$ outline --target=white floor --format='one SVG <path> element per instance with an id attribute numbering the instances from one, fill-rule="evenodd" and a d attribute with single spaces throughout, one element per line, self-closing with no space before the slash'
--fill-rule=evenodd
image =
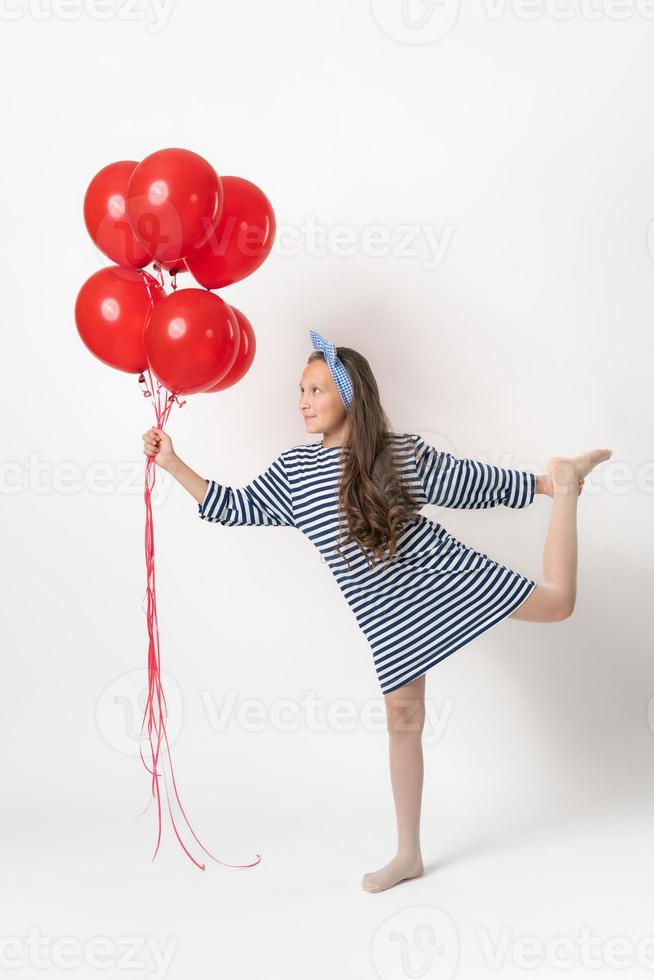
<path id="1" fill-rule="evenodd" d="M 30 802 L 7 800 L 2 819 L 2 967 L 9 977 L 226 978 L 230 980 L 364 980 L 368 978 L 481 978 L 650 976 L 654 965 L 654 809 L 650 775 L 654 775 L 654 747 L 621 763 L 619 746 L 612 753 L 599 745 L 592 771 L 581 758 L 558 770 L 536 764 L 533 739 L 494 761 L 479 739 L 456 734 L 425 747 L 426 776 L 423 821 L 424 877 L 374 896 L 361 890 L 360 877 L 390 858 L 394 831 L 382 733 L 278 733 L 250 741 L 252 772 L 224 765 L 207 779 L 181 742 L 174 757 L 182 799 L 199 838 L 223 861 L 246 863 L 259 850 L 263 863 L 250 870 L 228 870 L 208 860 L 206 872 L 198 871 L 182 853 L 166 820 L 162 850 L 150 864 L 155 838 L 155 813 L 134 817 L 147 799 L 147 777 L 137 760 L 115 755 L 115 767 L 107 766 L 107 793 L 90 799 L 84 772 L 61 796 L 40 791 L 37 772 Z"/>

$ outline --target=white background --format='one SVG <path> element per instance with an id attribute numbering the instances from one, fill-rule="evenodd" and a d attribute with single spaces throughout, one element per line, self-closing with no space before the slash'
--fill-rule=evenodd
<path id="1" fill-rule="evenodd" d="M 654 218 L 654 10 L 644 3 L 426 4 L 396 0 L 217 3 L 177 0 L 164 6 L 9 0 L 2 4 L 3 459 L 2 907 L 2 966 L 14 976 L 304 978 L 438 977 L 613 976 L 624 961 L 638 978 L 652 965 L 652 916 L 654 739 L 648 717 L 654 684 L 651 636 L 652 510 L 651 392 Z M 151 865 L 157 827 L 146 773 L 136 753 L 146 653 L 142 432 L 155 421 L 134 377 L 103 366 L 80 343 L 72 313 L 78 289 L 106 261 L 85 233 L 81 205 L 87 184 L 101 166 L 170 146 L 192 148 L 218 169 L 257 182 L 272 200 L 279 225 L 273 254 L 254 275 L 220 293 L 249 316 L 257 336 L 257 358 L 243 382 L 220 394 L 190 396 L 167 424 L 178 453 L 199 473 L 239 487 L 284 449 L 309 440 L 297 407 L 297 384 L 310 351 L 309 328 L 368 357 L 394 430 L 422 433 L 453 453 L 545 473 L 548 458 L 609 445 L 615 454 L 588 482 L 579 503 L 578 602 L 572 619 L 549 625 L 505 621 L 428 673 L 423 828 L 424 877 L 376 896 L 361 890 L 360 876 L 390 860 L 396 839 L 380 695 L 366 642 L 318 552 L 294 529 L 227 528 L 202 522 L 188 493 L 159 473 L 155 505 L 157 582 L 162 661 L 171 701 L 174 764 L 183 803 L 199 839 L 223 861 L 244 864 L 263 854 L 258 868 L 230 871 L 209 860 L 204 874 L 183 855 L 165 818 L 161 852 Z M 539 496 L 526 511 L 426 511 L 464 541 L 537 580 L 552 501 Z M 599 938 L 592 971 L 576 942 L 585 928 Z M 324 713 L 338 698 L 350 706 L 351 727 Z M 266 715 L 258 731 L 239 710 L 250 700 Z M 104 970 L 92 963 L 88 942 L 104 936 Z M 567 970 L 549 945 L 558 935 L 571 947 Z M 389 245 L 373 250 L 365 234 L 381 224 Z M 172 961 L 156 971 L 152 944 L 172 950 Z M 309 691 L 323 714 L 315 725 L 302 700 Z M 41 937 L 41 969 L 27 940 L 30 928 Z M 338 226 L 348 228 L 355 248 L 344 249 Z M 109 477 L 97 482 L 96 463 L 108 464 Z M 70 938 L 67 958 L 53 943 Z M 609 937 L 625 940 L 618 957 Z"/>

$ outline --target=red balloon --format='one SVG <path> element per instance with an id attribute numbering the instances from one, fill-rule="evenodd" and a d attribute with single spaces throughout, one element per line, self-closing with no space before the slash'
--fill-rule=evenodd
<path id="1" fill-rule="evenodd" d="M 215 227 L 221 213 L 223 194 L 220 178 L 212 166 L 200 155 L 184 149 L 171 148 L 157 151 L 146 157 L 135 169 L 129 181 L 127 192 L 127 216 L 133 231 L 139 241 L 158 262 L 170 262 L 184 257 L 191 249 L 204 243 Z"/>
<path id="2" fill-rule="evenodd" d="M 75 307 L 75 316 L 78 332 L 86 347 L 102 362 L 119 370 L 131 373 L 140 373 L 148 367 L 144 343 L 144 329 L 151 310 L 165 298 L 166 294 L 158 282 L 147 273 L 118 266 L 109 266 L 96 272 L 84 283 L 77 296 Z"/>
<path id="3" fill-rule="evenodd" d="M 219 382 L 211 387 L 203 390 L 207 393 L 223 390 L 237 383 L 248 371 L 254 359 L 256 348 L 256 338 L 250 322 L 240 310 L 231 304 L 232 310 L 238 322 L 240 330 L 240 341 L 237 356 L 231 368 Z"/>
<path id="4" fill-rule="evenodd" d="M 196 288 L 185 288 L 170 294 L 154 308 L 145 328 L 145 349 L 150 368 L 161 383 L 173 394 L 192 394 L 214 385 L 230 370 L 238 353 L 240 330 L 236 315 L 228 305 L 214 293 Z"/>
<path id="5" fill-rule="evenodd" d="M 128 182 L 134 170 L 138 165 L 138 161 L 120 161 L 107 165 L 95 175 L 88 186 L 84 199 L 83 208 L 85 223 L 90 236 L 98 248 L 115 263 L 132 268 L 140 268 L 150 263 L 153 257 L 135 237 L 126 216 L 126 200 Z"/>
<path id="6" fill-rule="evenodd" d="M 246 277 L 262 264 L 272 248 L 276 230 L 275 215 L 270 201 L 256 185 L 240 177 L 224 176 L 221 180 L 223 191 L 223 203 L 219 221 L 205 243 L 185 256 L 187 265 L 197 282 L 209 289 L 218 288 L 229 285 Z"/>

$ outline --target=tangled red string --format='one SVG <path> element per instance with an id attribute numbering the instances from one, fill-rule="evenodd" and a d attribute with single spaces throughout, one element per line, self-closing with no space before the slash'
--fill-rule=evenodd
<path id="1" fill-rule="evenodd" d="M 144 498 L 146 511 L 145 532 L 145 549 L 147 580 L 148 678 L 148 693 L 141 730 L 140 755 L 146 770 L 152 775 L 151 790 L 157 805 L 158 825 L 157 841 L 152 862 L 158 853 L 162 832 L 162 800 L 159 779 L 163 775 L 167 806 L 175 834 L 183 850 L 198 868 L 205 871 L 205 864 L 201 863 L 191 854 L 180 835 L 171 804 L 171 796 L 164 763 L 168 766 L 175 800 L 185 822 L 193 837 L 205 853 L 215 861 L 227 867 L 238 868 L 248 868 L 256 866 L 262 859 L 257 853 L 257 860 L 249 864 L 231 864 L 221 861 L 209 852 L 196 835 L 181 804 L 175 778 L 166 727 L 167 707 L 161 679 L 159 635 L 156 603 L 154 529 L 151 498 L 156 478 L 156 467 L 154 456 L 148 456 L 146 462 Z M 177 395 L 170 393 L 157 382 L 156 388 L 148 367 L 149 388 L 143 373 L 138 378 L 145 397 L 150 397 L 155 410 L 157 428 L 163 429 L 175 402 L 181 407 L 187 402 L 179 402 Z M 151 765 L 145 759 L 143 753 L 143 732 L 147 728 Z M 163 772 L 159 771 L 160 759 Z"/>

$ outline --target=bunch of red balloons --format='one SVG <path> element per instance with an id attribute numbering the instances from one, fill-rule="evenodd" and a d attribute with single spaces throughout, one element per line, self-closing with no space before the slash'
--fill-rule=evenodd
<path id="1" fill-rule="evenodd" d="M 75 303 L 75 318 L 80 337 L 89 350 L 104 363 L 125 372 L 141 374 L 148 368 L 173 395 L 220 391 L 242 379 L 255 357 L 255 335 L 245 314 L 210 291 L 242 280 L 261 265 L 272 248 L 277 224 L 270 201 L 254 183 L 236 176 L 220 176 L 205 158 L 187 149 L 172 148 L 155 151 L 141 161 L 119 161 L 105 166 L 92 179 L 84 197 L 84 218 L 88 232 L 99 249 L 114 263 L 93 274 L 80 289 Z M 176 275 L 190 273 L 201 287 L 177 289 Z M 166 294 L 162 269 L 171 275 L 173 292 Z M 144 270 L 151 262 L 158 278 Z"/>

